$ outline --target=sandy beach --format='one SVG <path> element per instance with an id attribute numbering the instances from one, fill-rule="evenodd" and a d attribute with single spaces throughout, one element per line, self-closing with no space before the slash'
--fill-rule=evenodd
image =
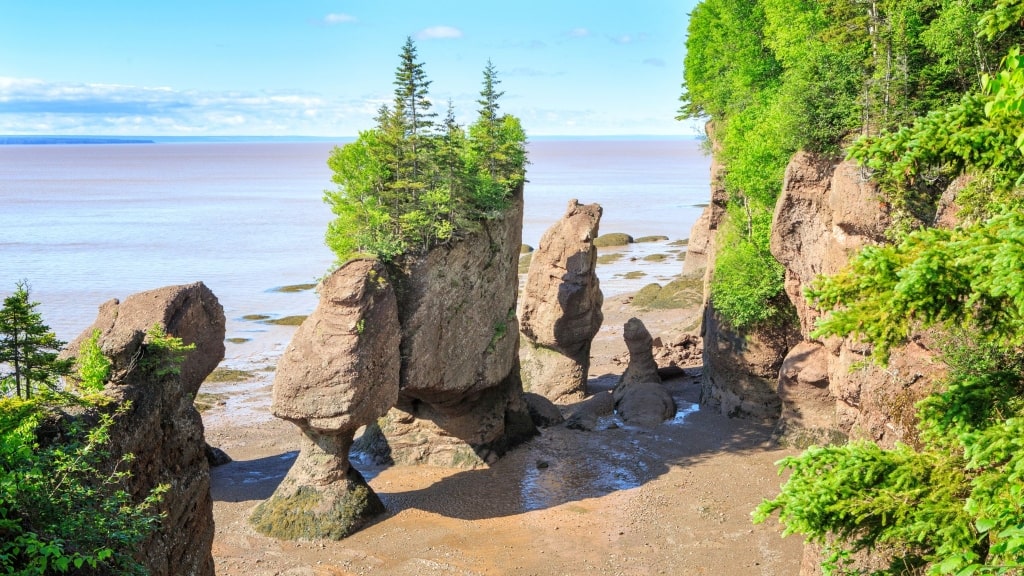
<path id="1" fill-rule="evenodd" d="M 236 384 L 204 385 L 204 392 L 227 394 L 228 401 L 203 413 L 209 443 L 226 451 L 235 462 L 211 470 L 216 534 L 213 551 L 218 575 L 493 575 L 644 575 L 648 574 L 787 575 L 798 573 L 802 544 L 798 536 L 781 538 L 781 528 L 774 520 L 754 526 L 749 513 L 764 498 L 776 495 L 780 482 L 774 462 L 791 453 L 772 444 L 769 425 L 728 418 L 699 409 L 699 368 L 691 368 L 682 376 L 666 382 L 679 408 L 676 418 L 650 431 L 619 426 L 611 417 L 594 432 L 573 431 L 562 426 L 548 429 L 489 468 L 471 470 L 404 466 L 378 467 L 352 460 L 387 506 L 386 515 L 344 541 L 280 541 L 257 534 L 247 522 L 252 509 L 271 494 L 297 456 L 297 427 L 268 415 L 272 376 L 268 371 L 241 389 Z M 696 322 L 697 309 L 635 310 L 628 294 L 605 300 L 605 322 L 593 345 L 589 392 L 613 388 L 628 356 L 621 336 L 623 323 L 632 316 L 640 317 L 654 336 L 670 341 Z"/>

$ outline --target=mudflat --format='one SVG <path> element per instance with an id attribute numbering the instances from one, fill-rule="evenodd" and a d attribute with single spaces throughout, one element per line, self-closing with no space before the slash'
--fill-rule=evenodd
<path id="1" fill-rule="evenodd" d="M 630 575 L 791 575 L 799 573 L 802 541 L 798 536 L 781 537 L 781 527 L 773 520 L 754 526 L 749 513 L 762 499 L 776 495 L 782 481 L 773 463 L 793 452 L 778 448 L 771 440 L 771 424 L 729 418 L 699 408 L 700 370 L 698 366 L 665 383 L 679 407 L 676 418 L 651 430 L 624 427 L 611 416 L 602 419 L 596 431 L 585 432 L 559 427 L 551 428 L 490 467 L 471 470 L 416 466 L 379 467 L 352 460 L 388 508 L 385 516 L 343 541 L 280 541 L 257 534 L 247 522 L 253 508 L 272 493 L 297 456 L 297 427 L 269 416 L 270 383 L 231 401 L 249 407 L 245 411 L 215 407 L 205 413 L 207 441 L 227 452 L 235 462 L 211 470 L 216 528 L 213 553 L 220 576 L 305 575 Z M 611 389 L 624 369 L 627 355 L 621 327 L 633 315 L 643 320 L 653 336 L 669 341 L 694 324 L 699 312 L 695 308 L 645 311 L 634 308 L 629 295 L 606 299 L 604 324 L 593 344 L 589 392 Z"/>

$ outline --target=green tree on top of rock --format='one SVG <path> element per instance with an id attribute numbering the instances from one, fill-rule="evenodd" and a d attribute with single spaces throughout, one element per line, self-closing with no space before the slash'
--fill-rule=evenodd
<path id="1" fill-rule="evenodd" d="M 326 191 L 324 198 L 335 215 L 326 232 L 326 242 L 340 262 L 365 253 L 389 262 L 402 256 L 421 253 L 438 244 L 452 241 L 482 220 L 502 214 L 516 188 L 525 181 L 525 135 L 517 117 L 498 114 L 501 92 L 497 91 L 498 75 L 490 61 L 485 69 L 478 119 L 466 130 L 457 123 L 450 103 L 444 120 L 438 124 L 428 93 L 430 84 L 411 37 L 403 46 L 395 76 L 395 92 L 392 106 L 381 106 L 375 119 L 376 127 L 361 132 L 355 142 L 333 150 L 328 160 L 337 189 Z"/>

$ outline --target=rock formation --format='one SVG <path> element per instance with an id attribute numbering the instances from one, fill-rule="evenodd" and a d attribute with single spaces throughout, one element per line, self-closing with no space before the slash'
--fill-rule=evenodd
<path id="1" fill-rule="evenodd" d="M 259 505 L 252 515 L 253 524 L 262 533 L 281 538 L 343 538 L 385 510 L 379 499 L 349 462 L 349 452 L 357 428 L 377 421 L 398 399 L 400 362 L 399 349 L 401 333 L 395 294 L 382 264 L 372 260 L 353 260 L 338 269 L 321 283 L 319 307 L 301 324 L 279 362 L 273 390 L 272 414 L 296 424 L 302 432 L 300 455 L 271 498 Z"/>
<path id="2" fill-rule="evenodd" d="M 396 405 L 359 445 L 377 460 L 449 466 L 475 466 L 494 461 L 512 447 L 537 434 L 524 399 L 518 358 L 519 332 L 515 311 L 518 285 L 518 260 L 521 243 L 522 215 L 522 188 L 515 192 L 512 206 L 499 218 L 480 222 L 480 229 L 469 233 L 455 242 L 433 248 L 425 256 L 408 259 L 387 271 L 395 286 L 401 332 L 401 387 Z"/>
<path id="3" fill-rule="evenodd" d="M 658 366 L 654 359 L 653 354 L 654 339 L 641 320 L 635 317 L 629 319 L 625 324 L 623 330 L 623 336 L 629 355 L 629 362 L 616 388 L 616 401 L 621 397 L 621 391 L 630 385 L 643 382 L 651 382 L 660 383 L 661 379 L 658 370 Z"/>
<path id="4" fill-rule="evenodd" d="M 728 415 L 761 419 L 776 419 L 781 411 L 781 403 L 776 392 L 778 372 L 789 348 L 799 342 L 799 335 L 792 329 L 784 325 L 768 325 L 742 330 L 726 325 L 717 313 L 709 296 L 709 288 L 717 250 L 717 231 L 725 215 L 725 207 L 728 196 L 724 186 L 724 167 L 714 159 L 711 166 L 711 201 L 693 227 L 683 273 L 694 274 L 704 271 L 704 287 L 705 301 L 701 332 L 703 348 L 702 404 Z M 708 135 L 714 135 L 709 124 Z"/>
<path id="5" fill-rule="evenodd" d="M 630 318 L 624 326 L 623 336 L 629 353 L 629 363 L 613 393 L 617 411 L 625 424 L 652 428 L 674 415 L 676 407 L 671 395 L 661 384 L 658 368 L 653 357 L 652 348 L 654 341 L 644 324 L 638 318 Z"/>
<path id="6" fill-rule="evenodd" d="M 132 453 L 130 491 L 134 498 L 142 498 L 160 483 L 169 485 L 159 507 L 164 517 L 157 532 L 139 546 L 138 557 L 154 576 L 211 576 L 215 573 L 211 549 L 214 532 L 209 472 L 205 451 L 204 429 L 200 415 L 193 405 L 193 398 L 207 375 L 213 371 L 224 355 L 225 320 L 222 308 L 213 294 L 202 282 L 136 293 L 121 302 L 114 300 L 104 303 L 94 324 L 69 345 L 64 354 L 76 356 L 82 345 L 96 330 L 100 331 L 99 346 L 112 363 L 111 380 L 104 391 L 117 405 L 130 400 L 132 409 L 116 420 L 111 432 L 111 457 L 117 459 L 128 453 Z M 179 373 L 166 373 L 156 368 L 159 353 L 150 346 L 146 333 L 155 325 L 195 346 L 186 356 Z"/>
<path id="7" fill-rule="evenodd" d="M 772 253 L 785 268 L 785 291 L 797 310 L 803 342 L 789 350 L 779 378 L 779 395 L 783 402 L 781 429 L 789 441 L 798 445 L 847 437 L 866 438 L 891 446 L 895 441 L 913 442 L 913 403 L 927 392 L 938 370 L 933 366 L 926 334 L 909 344 L 894 350 L 887 369 L 864 362 L 871 349 L 851 339 L 812 340 L 810 334 L 821 313 L 809 307 L 802 293 L 817 276 L 837 273 L 862 247 L 883 242 L 889 222 L 888 209 L 875 187 L 850 160 L 836 163 L 816 155 L 802 152 L 795 155 L 787 167 L 783 189 L 774 213 L 771 242 Z"/>
<path id="8" fill-rule="evenodd" d="M 544 233 L 530 265 L 520 311 L 520 328 L 523 338 L 520 354 L 524 384 L 527 390 L 540 394 L 556 402 L 581 399 L 586 392 L 592 340 L 601 326 L 603 298 L 596 273 L 596 249 L 593 242 L 597 235 L 602 209 L 598 204 L 580 205 L 575 199 L 570 201 L 565 215 Z"/>

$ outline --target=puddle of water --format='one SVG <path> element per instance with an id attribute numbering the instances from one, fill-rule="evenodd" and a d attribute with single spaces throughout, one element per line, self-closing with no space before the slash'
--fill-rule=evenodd
<path id="1" fill-rule="evenodd" d="M 680 424 L 685 422 L 687 416 L 698 412 L 700 408 L 699 404 L 689 402 L 679 401 L 677 399 L 676 403 L 677 407 L 677 411 L 670 423 L 673 424 Z"/>

